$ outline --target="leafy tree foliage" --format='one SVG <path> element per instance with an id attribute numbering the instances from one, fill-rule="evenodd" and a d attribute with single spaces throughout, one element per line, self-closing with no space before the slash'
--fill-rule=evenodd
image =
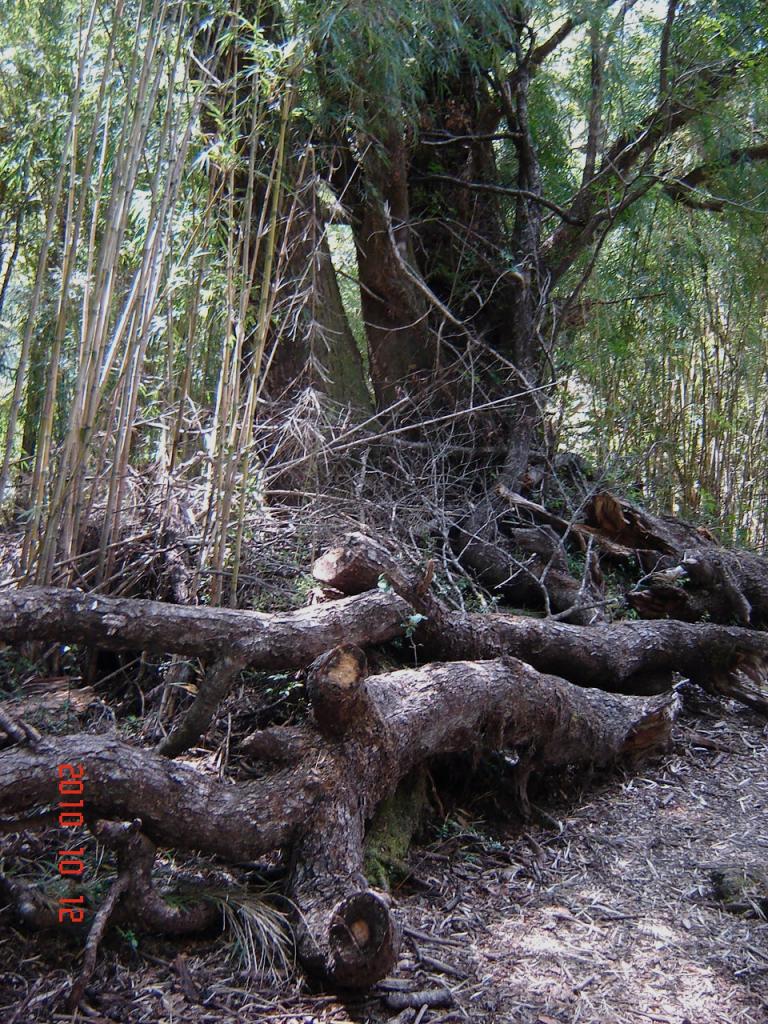
<path id="1" fill-rule="evenodd" d="M 645 0 L 509 3 L 498 0 L 398 0 L 397 4 L 304 0 L 60 2 L 12 0 L 0 12 L 3 112 L 0 141 L 0 273 L 6 433 L 3 484 L 29 511 L 24 571 L 46 581 L 57 558 L 77 553 L 84 513 L 106 486 L 109 527 L 101 541 L 101 573 L 107 575 L 130 465 L 203 476 L 208 513 L 202 560 L 219 572 L 241 549 L 244 512 L 265 462 L 254 430 L 265 402 L 313 390 L 364 409 L 374 394 L 381 415 L 410 396 L 414 418 L 450 416 L 477 405 L 498 411 L 483 426 L 507 445 L 497 470 L 516 487 L 533 451 L 576 442 L 600 463 L 622 460 L 627 477 L 656 492 L 663 507 L 710 512 L 732 532 L 764 540 L 765 417 L 765 244 L 768 44 L 764 5 L 756 0 Z"/>

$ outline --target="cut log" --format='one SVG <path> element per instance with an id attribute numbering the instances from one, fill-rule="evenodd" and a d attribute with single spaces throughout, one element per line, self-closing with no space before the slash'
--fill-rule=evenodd
<path id="1" fill-rule="evenodd" d="M 662 692 L 672 686 L 677 676 L 684 676 L 714 695 L 735 699 L 764 714 L 768 714 L 768 636 L 748 630 L 706 623 L 691 624 L 670 620 L 651 622 L 640 621 L 609 624 L 596 627 L 576 627 L 525 617 L 497 616 L 471 616 L 460 636 L 456 622 L 451 645 L 466 652 L 464 641 L 474 656 L 509 653 L 524 659 L 541 671 L 555 673 L 581 686 L 596 686 L 612 692 L 643 694 Z"/>
<path id="2" fill-rule="evenodd" d="M 104 597 L 65 589 L 31 587 L 0 594 L 0 640 L 15 642 L 34 640 L 77 642 L 114 650 L 141 650 L 201 657 L 213 662 L 205 678 L 200 682 L 195 700 L 182 721 L 158 747 L 160 752 L 173 757 L 193 745 L 207 728 L 219 704 L 243 668 L 282 669 L 303 667 L 341 641 L 366 645 L 381 643 L 403 634 L 411 608 L 394 593 L 376 592 L 292 612 L 264 613 L 217 608 L 176 606 L 159 602 Z"/>
<path id="3" fill-rule="evenodd" d="M 290 728 L 289 744 L 294 750 L 301 733 L 305 755 L 294 765 L 239 784 L 221 783 L 193 769 L 109 737 L 85 735 L 54 737 L 6 750 L 0 762 L 0 814 L 26 815 L 57 800 L 57 765 L 72 762 L 85 765 L 85 799 L 88 818 L 138 819 L 141 831 L 152 843 L 215 854 L 229 861 L 248 860 L 278 847 L 290 850 L 289 894 L 297 909 L 298 950 L 307 969 L 335 987 L 365 988 L 386 974 L 396 960 L 400 931 L 386 895 L 370 888 L 363 874 L 364 828 L 381 802 L 412 769 L 437 755 L 515 750 L 525 755 L 527 769 L 574 764 L 605 765 L 621 758 L 636 759 L 668 747 L 676 703 L 672 696 L 647 700 L 580 689 L 511 658 L 490 661 L 431 664 L 422 668 L 357 679 L 334 694 L 337 707 L 349 700 L 328 738 L 311 725 Z M 327 677 L 336 686 L 339 665 L 349 667 L 348 648 L 315 665 L 315 695 L 324 702 Z"/>
<path id="4" fill-rule="evenodd" d="M 384 975 L 395 960 L 399 932 L 391 918 L 383 895 L 366 888 L 363 873 L 363 825 L 378 804 L 407 772 L 437 754 L 517 749 L 527 752 L 527 770 L 581 763 L 605 765 L 625 756 L 633 760 L 667 748 L 677 700 L 668 696 L 647 701 L 577 688 L 559 679 L 542 675 L 513 658 L 484 662 L 433 663 L 422 668 L 369 677 L 365 683 L 367 702 L 358 719 L 350 719 L 333 797 L 327 794 L 294 854 L 292 890 L 308 925 L 300 931 L 299 950 L 313 971 L 346 986 L 361 987 Z"/>
<path id="5" fill-rule="evenodd" d="M 315 721 L 320 731 L 329 736 L 341 736 L 361 716 L 366 698 L 363 683 L 368 670 L 364 652 L 353 645 L 345 644 L 321 656 L 309 668 L 307 678 L 307 693 L 313 709 Z"/>
<path id="6" fill-rule="evenodd" d="M 568 544 L 583 547 L 590 538 L 603 559 L 640 569 L 645 579 L 626 595 L 629 605 L 644 618 L 673 618 L 692 622 L 702 620 L 768 629 L 768 561 L 750 551 L 721 549 L 709 531 L 671 516 L 655 516 L 627 500 L 606 491 L 599 492 L 588 501 L 583 511 L 584 521 L 570 523 L 533 502 L 500 486 L 496 490 L 511 506 L 519 518 L 525 517 L 554 529 Z"/>
<path id="7" fill-rule="evenodd" d="M 306 815 L 306 808 L 317 792 L 318 780 L 279 770 L 261 779 L 227 786 L 191 767 L 128 744 L 112 736 L 78 734 L 45 738 L 34 746 L 5 749 L 0 760 L 0 813 L 19 817 L 28 809 L 58 804 L 59 764 L 81 764 L 85 766 L 85 797 L 88 817 L 124 821 L 141 820 L 143 833 L 159 845 L 206 852 L 230 860 L 249 860 L 290 843 Z"/>
<path id="8" fill-rule="evenodd" d="M 399 563 L 392 548 L 375 538 L 355 533 L 324 553 L 312 569 L 320 581 L 343 588 L 341 582 L 358 588 L 384 574 L 394 588 L 424 617 L 415 634 L 433 656 L 444 658 L 492 658 L 508 654 L 525 660 L 540 671 L 553 673 L 583 686 L 595 686 L 612 692 L 637 693 L 660 692 L 671 687 L 676 674 L 682 674 L 717 696 L 732 697 L 764 713 L 768 713 L 768 635 L 747 629 L 707 623 L 692 624 L 678 621 L 627 622 L 590 626 L 579 626 L 522 616 L 461 614 L 449 610 Z"/>

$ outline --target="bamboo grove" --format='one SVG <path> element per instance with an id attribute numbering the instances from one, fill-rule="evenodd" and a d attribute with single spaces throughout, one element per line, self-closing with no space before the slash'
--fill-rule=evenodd
<path id="1" fill-rule="evenodd" d="M 570 23 L 565 52 L 540 68 L 529 98 L 545 191 L 556 197 L 542 213 L 557 222 L 560 200 L 585 180 L 596 142 L 632 123 L 676 59 L 685 81 L 685 36 L 710 38 L 720 61 L 737 51 L 748 72 L 646 167 L 646 199 L 612 219 L 547 296 L 548 323 L 559 338 L 537 383 L 551 445 L 577 448 L 624 483 L 644 488 L 665 511 L 706 513 L 724 536 L 764 545 L 768 536 L 768 419 L 766 412 L 765 133 L 765 40 L 750 4 L 542 3 L 527 10 L 496 2 L 406 2 L 379 11 L 354 3 L 97 0 L 51 2 L 6 3 L 0 16 L 0 171 L 0 357 L 2 361 L 2 500 L 23 526 L 23 546 L 16 576 L 34 584 L 72 581 L 88 523 L 98 521 L 97 558 L 87 585 L 107 587 L 133 495 L 148 484 L 161 524 L 184 487 L 194 493 L 198 515 L 195 583 L 213 603 L 236 602 L 250 515 L 273 493 L 322 491 L 322 467 L 330 456 L 360 455 L 357 442 L 372 425 L 397 430 L 398 391 L 377 389 L 368 337 L 377 326 L 346 206 L 356 175 L 338 187 L 340 138 L 372 182 L 395 172 L 378 148 L 399 113 L 405 145 L 430 144 L 436 160 L 417 169 L 440 179 L 442 139 L 419 114 L 435 77 L 500 77 L 522 12 L 542 38 Z M 444 284 L 438 233 L 417 285 L 433 323 L 436 309 L 454 345 L 471 303 L 472 281 Z M 687 182 L 683 204 L 664 180 L 664 167 L 708 164 L 718 169 L 713 192 Z M 515 173 L 514 132 L 492 127 L 488 133 L 499 172 Z M 412 241 L 400 245 L 399 226 L 383 219 L 376 229 L 404 266 L 413 262 Z M 426 194 L 412 231 L 429 238 L 431 199 Z M 493 407 L 511 400 L 503 386 L 474 401 Z M 653 61 L 666 32 L 678 40 L 658 67 Z M 516 201 L 499 190 L 500 220 L 510 219 Z"/>

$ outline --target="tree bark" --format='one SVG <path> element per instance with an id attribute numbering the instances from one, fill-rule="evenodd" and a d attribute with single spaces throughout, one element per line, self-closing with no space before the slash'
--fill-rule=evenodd
<path id="1" fill-rule="evenodd" d="M 503 655 L 517 656 L 541 671 L 554 673 L 580 685 L 627 693 L 659 692 L 670 687 L 679 672 L 713 694 L 735 698 L 762 712 L 768 714 L 768 635 L 748 629 L 707 623 L 692 624 L 673 620 L 654 622 L 624 622 L 593 626 L 575 626 L 546 619 L 505 615 L 460 614 L 447 609 L 423 583 L 402 569 L 392 549 L 377 539 L 353 533 L 318 559 L 312 569 L 317 579 L 348 593 L 366 590 L 383 574 L 425 619 L 415 633 L 433 655 L 443 658 L 491 658 Z"/>
<path id="2" fill-rule="evenodd" d="M 525 754 L 525 774 L 519 785 L 523 794 L 530 769 L 573 764 L 606 765 L 620 758 L 636 759 L 667 748 L 677 702 L 669 697 L 649 701 L 582 689 L 509 658 L 483 662 L 438 664 L 363 679 L 363 668 L 349 674 L 349 654 L 359 667 L 364 664 L 356 653 L 347 648 L 314 668 L 313 701 L 320 708 L 325 689 L 347 691 L 351 704 L 341 727 L 317 714 L 318 727 L 301 726 L 304 754 L 296 764 L 240 784 L 221 783 L 195 770 L 106 736 L 79 735 L 47 738 L 33 745 L 6 750 L 0 762 L 0 812 L 22 816 L 57 799 L 57 765 L 64 763 L 84 764 L 87 816 L 140 821 L 142 832 L 154 843 L 215 854 L 227 860 L 246 860 L 277 848 L 291 849 L 289 892 L 297 908 L 299 953 L 308 970 L 333 987 L 366 988 L 390 971 L 397 957 L 399 928 L 386 896 L 370 888 L 363 874 L 364 831 L 377 806 L 413 768 L 439 754 L 516 750 Z M 295 728 L 288 741 L 296 748 Z M 347 681 L 340 687 L 339 671 Z"/>
<path id="3" fill-rule="evenodd" d="M 379 592 L 286 613 L 264 613 L 216 608 L 175 606 L 158 602 L 104 597 L 64 589 L 31 587 L 0 595 L 0 639 L 10 642 L 28 640 L 82 642 L 113 650 L 141 650 L 201 657 L 212 662 L 206 677 L 200 681 L 196 698 L 182 721 L 160 745 L 159 751 L 172 757 L 191 747 L 206 730 L 219 704 L 242 668 L 300 668 L 342 640 L 364 644 L 382 643 L 402 634 L 411 608 L 399 596 Z"/>
<path id="4" fill-rule="evenodd" d="M 310 385 L 341 405 L 349 405 L 364 413 L 372 412 L 372 401 L 365 382 L 362 358 L 344 308 L 323 220 L 317 208 L 317 197 L 313 194 L 314 184 L 311 178 L 307 181 L 298 181 L 290 199 L 295 208 L 286 212 L 281 245 L 286 252 L 285 265 L 276 284 L 277 296 L 276 305 L 280 304 L 283 292 L 290 307 L 286 317 L 293 323 L 289 333 L 286 328 L 272 344 L 266 383 L 267 392 L 274 397 L 294 396 L 302 388 Z"/>
<path id="5" fill-rule="evenodd" d="M 510 132 L 498 134 L 500 115 L 497 101 L 488 87 L 467 65 L 449 81 L 437 77 L 428 85 L 419 137 L 412 145 L 409 172 L 411 209 L 414 227 L 414 246 L 426 283 L 444 304 L 493 350 L 512 357 L 510 322 L 516 298 L 522 287 L 521 275 L 499 258 L 506 245 L 506 229 L 502 196 L 493 188 L 498 187 L 499 175 L 496 156 L 496 138 L 513 138 Z M 467 344 L 467 333 L 451 338 L 453 346 L 464 349 Z M 472 282 L 461 288 L 457 282 Z"/>
<path id="6" fill-rule="evenodd" d="M 24 815 L 28 809 L 56 804 L 59 799 L 57 769 L 60 764 L 85 765 L 85 802 L 89 817 L 127 821 L 141 819 L 143 832 L 159 845 L 214 854 L 230 861 L 247 861 L 290 843 L 306 814 L 306 807 L 318 785 L 307 772 L 303 780 L 291 771 L 276 771 L 264 778 L 231 786 L 202 773 L 191 767 L 129 744 L 109 735 L 78 734 L 45 738 L 34 746 L 6 748 L 0 758 L 0 808 L 5 815 Z"/>

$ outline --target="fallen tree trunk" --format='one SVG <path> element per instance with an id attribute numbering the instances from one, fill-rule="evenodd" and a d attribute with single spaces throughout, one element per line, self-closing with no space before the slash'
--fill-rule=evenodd
<path id="1" fill-rule="evenodd" d="M 212 662 L 206 676 L 199 684 L 195 700 L 179 726 L 160 744 L 159 751 L 172 757 L 193 745 L 208 727 L 217 707 L 242 669 L 284 669 L 305 667 L 321 653 L 344 641 L 364 645 L 381 643 L 402 634 L 411 608 L 396 594 L 378 592 L 289 612 L 265 613 L 218 608 L 180 606 L 158 602 L 106 597 L 58 588 L 30 587 L 0 594 L 0 640 L 15 642 L 36 640 L 78 642 L 113 650 L 140 650 L 200 657 Z"/>
<path id="2" fill-rule="evenodd" d="M 183 606 L 161 602 L 108 597 L 69 589 L 32 587 L 0 593 L 0 639 L 9 643 L 36 640 L 82 643 L 113 650 L 142 650 L 212 659 L 238 651 L 249 667 L 259 669 L 306 667 L 316 656 L 345 640 L 359 644 L 384 642 L 397 635 L 409 610 L 406 603 L 394 595 L 380 592 L 287 612 L 266 613 L 205 606 Z"/>
<path id="3" fill-rule="evenodd" d="M 689 622 L 706 621 L 747 626 L 758 629 L 768 629 L 768 560 L 752 552 L 722 548 L 708 531 L 671 516 L 657 516 L 608 491 L 599 491 L 584 505 L 580 522 L 575 518 L 570 522 L 500 485 L 496 492 L 507 501 L 514 515 L 514 527 L 502 516 L 499 521 L 507 534 L 514 536 L 522 523 L 535 524 L 540 532 L 553 532 L 574 550 L 582 552 L 591 541 L 602 561 L 634 570 L 641 579 L 626 595 L 627 602 L 641 617 L 654 619 L 671 618 Z M 502 556 L 498 549 L 494 557 L 485 551 L 484 560 L 490 564 Z"/>
<path id="4" fill-rule="evenodd" d="M 712 624 L 692 624 L 668 620 L 656 622 L 623 622 L 594 627 L 575 627 L 545 620 L 497 615 L 484 627 L 481 615 L 466 624 L 463 634 L 454 633 L 453 646 L 458 649 L 463 638 L 476 656 L 509 653 L 524 659 L 541 671 L 556 673 L 582 686 L 596 686 L 614 692 L 642 694 L 661 692 L 672 687 L 676 675 L 684 676 L 714 695 L 736 699 L 764 714 L 768 714 L 768 636 L 747 630 Z"/>
<path id="5" fill-rule="evenodd" d="M 740 628 L 666 621 L 579 627 L 549 620 L 497 615 L 460 615 L 444 607 L 431 591 L 431 567 L 420 580 L 402 570 L 391 546 L 354 534 L 315 563 L 316 578 L 354 596 L 300 612 L 274 616 L 123 601 L 70 592 L 30 589 L 0 598 L 0 638 L 81 641 L 114 648 L 214 654 L 214 677 L 195 706 L 209 712 L 243 663 L 274 667 L 307 663 L 311 650 L 319 655 L 308 669 L 307 687 L 314 723 L 261 730 L 242 743 L 242 751 L 261 759 L 265 772 L 252 782 L 224 786 L 184 766 L 110 738 L 83 736 L 43 739 L 22 727 L 5 729 L 12 746 L 0 760 L 0 813 L 26 816 L 55 800 L 56 766 L 64 761 L 86 765 L 88 818 L 135 822 L 149 843 L 198 850 L 241 861 L 278 849 L 290 852 L 288 890 L 297 910 L 298 949 L 306 968 L 337 987 L 366 987 L 386 973 L 398 957 L 398 928 L 386 895 L 371 888 L 363 873 L 363 839 L 377 807 L 410 771 L 440 754 L 515 751 L 519 767 L 510 783 L 524 808 L 530 771 L 569 764 L 604 764 L 666 748 L 677 703 L 672 694 L 649 700 L 590 689 L 647 690 L 668 688 L 675 672 L 684 672 L 714 692 L 725 692 L 767 710 L 768 636 Z M 414 624 L 414 610 L 424 617 L 417 634 L 433 653 L 454 661 L 366 678 L 366 658 L 354 644 L 326 650 L 354 630 L 364 643 L 397 635 Z M 382 574 L 391 581 L 393 591 L 374 590 Z M 145 863 L 142 884 L 151 891 Z M 169 919 L 158 904 L 157 920 Z M 185 730 L 196 736 L 196 720 Z"/>
<path id="6" fill-rule="evenodd" d="M 599 492 L 585 508 L 586 525 L 599 535 L 630 550 L 646 575 L 639 585 L 627 595 L 628 603 L 644 618 L 675 618 L 688 621 L 710 620 L 714 622 L 747 626 L 757 629 L 768 629 L 768 560 L 752 552 L 721 548 L 709 532 L 670 516 L 655 516 L 624 499 L 607 492 Z"/>
<path id="7" fill-rule="evenodd" d="M 386 896 L 370 888 L 363 874 L 364 831 L 378 804 L 411 769 L 439 754 L 517 750 L 526 768 L 518 784 L 523 795 L 530 770 L 568 764 L 608 764 L 620 758 L 636 759 L 667 748 L 676 705 L 673 698 L 646 700 L 578 688 L 513 659 L 440 664 L 365 678 L 365 659 L 352 647 L 324 657 L 309 671 L 317 724 L 285 729 L 286 750 L 280 753 L 281 728 L 272 728 L 266 748 L 287 764 L 251 782 L 223 784 L 188 767 L 109 737 L 82 735 L 33 739 L 5 751 L 0 762 L 0 813 L 21 816 L 57 800 L 57 765 L 72 762 L 85 765 L 85 801 L 89 819 L 140 820 L 141 833 L 154 843 L 215 854 L 232 861 L 247 860 L 277 847 L 291 850 L 289 893 L 297 908 L 299 953 L 308 970 L 336 987 L 367 987 L 390 971 L 398 952 L 398 927 Z M 337 717 L 328 715 L 329 708 L 346 709 Z M 250 747 L 260 748 L 257 733 Z"/>
<path id="8" fill-rule="evenodd" d="M 732 697 L 764 713 L 768 713 L 768 635 L 747 629 L 706 623 L 694 624 L 676 621 L 625 622 L 593 626 L 575 626 L 546 619 L 521 616 L 461 614 L 448 610 L 422 582 L 403 570 L 392 549 L 378 539 L 352 533 L 318 559 L 312 569 L 317 579 L 350 594 L 370 587 L 383 574 L 424 619 L 416 632 L 431 654 L 443 658 L 494 658 L 505 654 L 520 658 L 544 672 L 551 672 L 580 685 L 627 693 L 661 692 L 671 686 L 678 672 L 714 694 Z"/>
<path id="9" fill-rule="evenodd" d="M 450 537 L 452 549 L 460 563 L 475 576 L 484 587 L 513 606 L 558 613 L 564 620 L 578 624 L 591 624 L 605 619 L 600 608 L 602 596 L 590 564 L 579 581 L 570 574 L 565 549 L 556 531 L 548 523 L 532 528 L 509 528 L 502 532 L 499 527 L 503 517 L 494 499 L 488 498 L 451 530 Z"/>

